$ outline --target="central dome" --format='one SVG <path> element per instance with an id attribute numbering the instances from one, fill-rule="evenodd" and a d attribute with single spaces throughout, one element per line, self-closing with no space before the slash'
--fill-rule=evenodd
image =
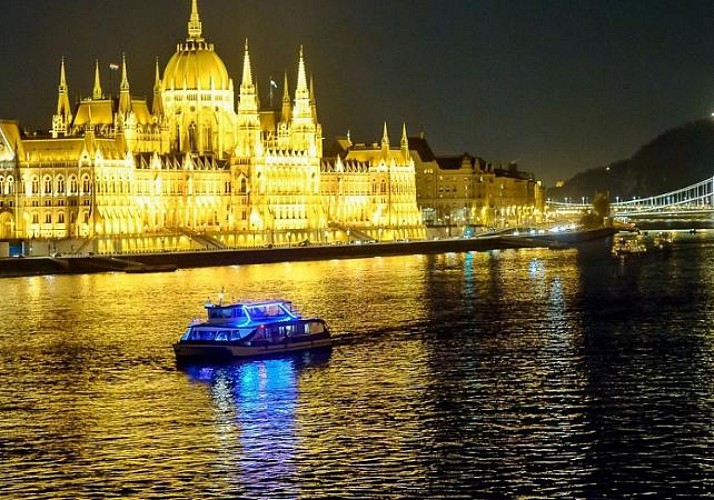
<path id="1" fill-rule="evenodd" d="M 179 90 L 185 88 L 189 90 L 203 89 L 230 90 L 230 80 L 225 66 L 223 62 L 213 49 L 213 45 L 202 41 L 189 40 L 177 46 L 177 51 L 168 62 L 164 72 L 163 88 L 167 90 Z"/>
<path id="2" fill-rule="evenodd" d="M 168 62 L 164 72 L 163 87 L 166 91 L 185 89 L 190 90 L 230 90 L 230 80 L 225 65 L 219 56 L 215 53 L 213 44 L 207 43 L 202 36 L 202 24 L 199 17 L 197 0 L 192 0 L 191 12 L 188 24 L 188 37 L 185 42 L 177 44 L 177 51 Z"/>

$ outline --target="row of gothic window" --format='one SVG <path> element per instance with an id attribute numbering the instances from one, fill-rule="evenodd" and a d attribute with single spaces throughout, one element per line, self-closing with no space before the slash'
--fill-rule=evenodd
<path id="1" fill-rule="evenodd" d="M 91 190 L 91 182 L 88 175 L 84 175 L 81 180 L 81 191 L 79 190 L 80 182 L 76 176 L 72 175 L 69 179 L 69 191 L 66 190 L 67 186 L 64 176 L 57 176 L 55 183 L 50 176 L 45 176 L 42 181 L 43 194 L 49 195 L 53 193 L 60 194 L 89 194 Z M 98 182 L 100 192 L 129 192 L 128 181 L 112 182 Z M 12 175 L 5 178 L 0 175 L 0 195 L 10 195 L 15 194 L 15 183 Z M 376 180 L 372 182 L 372 194 L 387 194 L 387 182 L 383 178 L 378 187 Z M 30 180 L 30 193 L 36 195 L 40 193 L 40 179 L 34 175 Z M 397 182 L 392 184 L 396 193 L 405 191 L 406 186 L 401 182 Z M 240 179 L 240 193 L 247 193 L 247 179 Z M 26 176 L 20 182 L 19 193 L 24 193 L 27 180 Z M 225 193 L 231 193 L 231 184 L 228 180 L 224 186 Z M 145 188 L 142 192 L 148 192 Z M 160 180 L 157 185 L 161 185 Z"/>
<path id="2" fill-rule="evenodd" d="M 67 184 L 63 175 L 56 178 L 56 186 L 51 177 L 47 176 L 43 178 L 43 194 L 51 195 L 54 191 L 59 194 L 89 194 L 91 191 L 91 183 L 88 175 L 84 175 L 81 180 L 81 191 L 79 190 L 80 186 L 80 182 L 75 175 L 70 176 L 68 185 L 69 189 L 67 192 Z M 35 195 L 40 194 L 40 180 L 36 175 L 29 179 L 25 177 L 19 181 L 18 193 L 25 193 L 27 184 L 29 181 L 30 193 Z M 0 176 L 0 195 L 11 195 L 15 194 L 15 181 L 12 176 L 4 177 Z"/>
<path id="3" fill-rule="evenodd" d="M 64 212 L 61 212 L 57 214 L 56 224 L 62 224 L 66 223 L 66 216 Z M 52 224 L 53 220 L 52 213 L 50 212 L 44 212 L 44 224 Z M 32 224 L 39 224 L 40 216 L 36 211 L 32 215 Z M 84 211 L 82 219 L 85 224 L 89 223 L 89 213 Z M 70 213 L 70 223 L 74 224 L 76 221 L 76 213 Z"/>
<path id="4" fill-rule="evenodd" d="M 80 192 L 80 181 L 76 176 L 71 175 L 67 184 L 64 176 L 58 176 L 54 182 L 50 176 L 45 176 L 42 180 L 42 193 L 46 195 L 57 194 L 67 194 L 74 195 L 91 193 L 91 182 L 88 175 L 82 176 Z M 101 181 L 97 182 L 99 192 L 107 193 L 111 192 L 118 193 L 130 192 L 128 181 L 113 181 Z M 40 179 L 36 175 L 29 179 L 25 177 L 20 182 L 18 193 L 25 193 L 26 182 L 29 182 L 30 194 L 40 195 Z M 16 194 L 14 176 L 5 177 L 0 176 L 0 196 Z M 243 194 L 247 193 L 247 179 L 241 179 L 239 192 Z M 224 185 L 225 193 L 231 193 L 231 184 L 228 180 Z M 149 192 L 148 183 L 145 183 L 142 192 Z M 174 183 L 166 182 L 166 185 L 174 185 L 173 192 L 178 192 Z M 211 186 L 208 182 L 198 183 L 198 186 Z M 161 182 L 157 182 L 160 191 Z"/>

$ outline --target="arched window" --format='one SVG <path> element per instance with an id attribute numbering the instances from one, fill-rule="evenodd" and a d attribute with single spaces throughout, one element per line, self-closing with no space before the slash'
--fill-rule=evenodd
<path id="1" fill-rule="evenodd" d="M 64 224 L 65 222 L 65 216 L 64 212 L 60 212 L 58 215 L 58 223 L 60 224 Z"/>
<path id="2" fill-rule="evenodd" d="M 52 220 L 52 216 L 51 212 L 45 212 L 44 222 L 47 224 L 51 224 Z"/>
<path id="3" fill-rule="evenodd" d="M 247 193 L 247 180 L 244 178 L 241 179 L 240 188 L 240 192 L 243 194 Z"/>
<path id="4" fill-rule="evenodd" d="M 70 194 L 74 195 L 78 194 L 78 181 L 76 176 L 72 175 L 70 178 L 69 183 Z"/>
<path id="5" fill-rule="evenodd" d="M 90 180 L 88 175 L 84 175 L 82 178 L 82 194 L 86 195 L 90 193 L 91 189 Z"/>
<path id="6" fill-rule="evenodd" d="M 51 177 L 48 175 L 43 178 L 44 194 L 48 195 L 52 194 L 52 181 Z"/>
<path id="7" fill-rule="evenodd" d="M 12 176 L 8 176 L 7 178 L 5 190 L 5 194 L 11 195 L 15 193 L 14 186 L 14 179 Z"/>
<path id="8" fill-rule="evenodd" d="M 65 180 L 63 176 L 59 176 L 57 179 L 57 194 L 62 195 L 66 194 L 65 193 Z"/>
<path id="9" fill-rule="evenodd" d="M 386 180 L 384 179 L 382 179 L 380 186 L 380 193 L 382 194 L 386 194 L 387 191 L 386 186 Z"/>
<path id="10" fill-rule="evenodd" d="M 37 176 L 33 176 L 31 179 L 31 193 L 34 194 L 39 194 L 39 180 Z"/>
<path id="11" fill-rule="evenodd" d="M 4 177 L 0 176 L 0 195 L 6 194 L 5 189 L 5 181 Z"/>

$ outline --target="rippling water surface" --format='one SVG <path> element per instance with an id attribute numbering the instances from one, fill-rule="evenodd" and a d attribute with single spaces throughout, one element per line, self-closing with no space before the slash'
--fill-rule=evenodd
<path id="1" fill-rule="evenodd" d="M 0 280 L 0 498 L 530 498 L 713 497 L 714 488 L 714 240 L 681 238 L 670 253 L 625 260 L 612 259 L 603 243 L 581 251 L 526 250 L 213 268 L 144 275 L 109 274 L 8 279 Z M 330 354 L 315 353 L 222 366 L 197 365 L 178 370 L 170 347 L 192 317 L 203 315 L 202 303 L 224 287 L 235 298 L 287 297 L 305 312 L 326 318 L 338 341 Z"/>

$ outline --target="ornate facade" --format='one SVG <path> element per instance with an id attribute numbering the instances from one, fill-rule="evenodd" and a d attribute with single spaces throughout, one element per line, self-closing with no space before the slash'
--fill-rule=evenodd
<path id="1" fill-rule="evenodd" d="M 186 40 L 178 44 L 162 73 L 157 60 L 152 103 L 132 97 L 126 56 L 122 56 L 119 96 L 106 96 L 102 88 L 99 62 L 95 62 L 93 94 L 71 107 L 65 64 L 61 61 L 57 105 L 48 137 L 24 136 L 17 122 L 0 121 L 0 239 L 76 240 L 73 249 L 105 252 L 202 247 L 232 247 L 355 239 L 424 238 L 425 231 L 416 202 L 415 170 L 403 130 L 401 147 L 391 149 L 385 125 L 382 143 L 375 148 L 353 148 L 333 158 L 323 158 L 322 129 L 318 120 L 313 81 L 308 81 L 303 49 L 299 51 L 295 89 L 291 97 L 285 76 L 281 110 L 262 109 L 253 78 L 249 48 L 246 40 L 237 106 L 233 81 L 213 45 L 204 39 L 197 0 L 192 0 Z"/>

